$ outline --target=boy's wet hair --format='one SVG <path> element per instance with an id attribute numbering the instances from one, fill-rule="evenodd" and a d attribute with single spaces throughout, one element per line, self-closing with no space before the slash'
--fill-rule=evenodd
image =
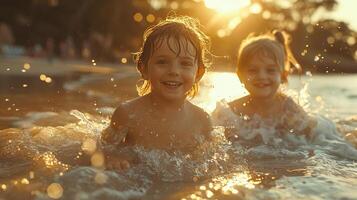
<path id="1" fill-rule="evenodd" d="M 192 44 L 195 49 L 195 61 L 197 61 L 198 69 L 195 83 L 191 89 L 186 95 L 193 98 L 198 91 L 198 82 L 201 78 L 210 64 L 208 57 L 210 54 L 210 39 L 201 29 L 199 21 L 187 16 L 169 16 L 169 17 L 161 21 L 154 26 L 148 28 L 144 33 L 143 40 L 143 44 L 139 52 L 135 53 L 135 59 L 137 63 L 137 69 L 142 74 L 148 71 L 148 61 L 155 51 L 161 46 L 163 42 L 166 42 L 170 50 L 179 55 L 181 51 L 188 51 L 188 41 Z M 137 86 L 137 90 L 140 96 L 150 93 L 151 89 L 151 85 L 148 80 L 144 80 L 144 82 Z M 169 42 L 172 38 L 175 41 L 178 48 L 176 53 L 172 47 Z M 181 45 L 180 41 L 183 37 L 185 44 Z"/>
<path id="2" fill-rule="evenodd" d="M 292 72 L 292 65 L 300 74 L 301 70 L 300 65 L 295 58 L 292 53 L 289 47 L 289 36 L 284 32 L 275 30 L 270 33 L 262 34 L 264 35 L 253 36 L 251 35 L 241 43 L 238 53 L 237 66 L 237 73 L 240 77 L 243 68 L 256 56 L 262 57 L 267 56 L 273 58 L 278 65 L 282 68 L 282 82 L 285 83 L 288 81 L 288 74 Z"/>

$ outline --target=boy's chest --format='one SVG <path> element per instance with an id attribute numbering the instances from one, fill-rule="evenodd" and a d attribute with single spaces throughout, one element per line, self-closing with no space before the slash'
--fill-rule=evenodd
<path id="1" fill-rule="evenodd" d="M 159 148 L 178 148 L 197 144 L 198 137 L 202 131 L 202 127 L 199 123 L 195 123 L 191 120 L 187 119 L 167 119 L 163 118 L 159 119 L 151 118 L 138 118 L 132 122 L 137 123 L 128 128 L 130 129 L 130 133 L 128 138 L 128 142 L 141 145 L 148 147 Z"/>

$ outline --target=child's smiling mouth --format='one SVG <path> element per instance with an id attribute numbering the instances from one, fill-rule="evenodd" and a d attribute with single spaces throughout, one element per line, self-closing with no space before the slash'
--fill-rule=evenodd
<path id="1" fill-rule="evenodd" d="M 254 83 L 253 85 L 256 87 L 261 88 L 268 87 L 272 84 L 268 83 Z"/>
<path id="2" fill-rule="evenodd" d="M 162 81 L 161 83 L 165 85 L 167 87 L 172 88 L 176 88 L 182 85 L 182 83 L 177 81 Z"/>

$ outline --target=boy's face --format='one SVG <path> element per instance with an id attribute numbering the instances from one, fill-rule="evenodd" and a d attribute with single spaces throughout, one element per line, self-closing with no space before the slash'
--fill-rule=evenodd
<path id="1" fill-rule="evenodd" d="M 196 77 L 198 69 L 198 66 L 196 58 L 196 51 L 193 45 L 187 40 L 180 38 L 178 42 L 175 38 L 164 38 L 163 41 L 158 43 L 151 57 L 149 58 L 147 66 L 147 71 L 143 73 L 143 77 L 151 83 L 151 93 L 167 100 L 184 100 L 188 91 L 191 89 L 196 81 Z"/>
<path id="2" fill-rule="evenodd" d="M 273 59 L 267 56 L 254 56 L 248 62 L 241 71 L 239 77 L 241 81 L 252 97 L 257 98 L 269 98 L 274 97 L 281 83 L 282 71 L 281 72 L 282 67 Z"/>

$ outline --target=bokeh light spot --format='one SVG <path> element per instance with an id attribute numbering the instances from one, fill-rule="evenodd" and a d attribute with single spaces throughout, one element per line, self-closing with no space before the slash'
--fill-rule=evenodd
<path id="1" fill-rule="evenodd" d="M 146 21 L 150 23 L 153 23 L 155 20 L 155 16 L 152 14 L 148 14 L 146 17 Z"/>
<path id="2" fill-rule="evenodd" d="M 91 158 L 91 162 L 92 166 L 99 168 L 100 168 L 104 166 L 104 157 L 103 153 L 99 152 L 97 152 L 93 154 Z"/>
<path id="3" fill-rule="evenodd" d="M 62 197 L 63 193 L 63 189 L 61 185 L 57 183 L 54 183 L 50 184 L 47 188 L 47 194 L 50 198 L 54 199 L 58 199 Z"/>
<path id="4" fill-rule="evenodd" d="M 137 22 L 141 22 L 143 19 L 143 15 L 140 13 L 135 13 L 133 17 L 134 21 Z"/>

